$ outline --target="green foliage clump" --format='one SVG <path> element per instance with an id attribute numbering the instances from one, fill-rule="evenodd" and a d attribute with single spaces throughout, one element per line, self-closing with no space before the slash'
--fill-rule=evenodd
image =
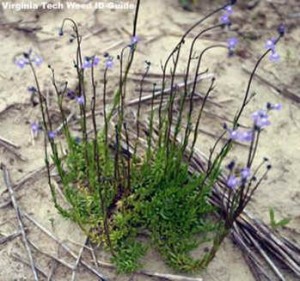
<path id="1" fill-rule="evenodd" d="M 219 226 L 211 217 L 215 210 L 208 201 L 208 197 L 211 191 L 211 186 L 204 184 L 204 175 L 192 175 L 188 169 L 188 165 L 182 162 L 178 150 L 174 148 L 167 158 L 166 149 L 162 147 L 156 151 L 152 151 L 152 157 L 135 160 L 131 160 L 130 190 L 126 189 L 126 180 L 121 183 L 115 180 L 114 175 L 112 152 L 106 153 L 103 147 L 103 138 L 99 135 L 98 149 L 102 151 L 101 157 L 108 155 L 107 159 L 99 160 L 103 181 L 97 182 L 95 164 L 91 160 L 88 172 L 85 166 L 84 156 L 86 148 L 88 157 L 92 160 L 95 152 L 92 142 L 84 143 L 72 143 L 72 149 L 61 164 L 65 170 L 61 175 L 63 184 L 63 190 L 67 200 L 72 207 L 67 210 L 63 209 L 62 214 L 79 224 L 90 236 L 93 241 L 99 243 L 103 243 L 112 250 L 113 255 L 112 259 L 120 271 L 124 272 L 134 271 L 140 266 L 139 259 L 145 254 L 147 246 L 145 241 L 139 243 L 138 238 L 146 232 L 150 239 L 145 240 L 158 250 L 169 265 L 178 270 L 185 271 L 196 270 L 202 266 L 203 261 L 194 259 L 189 255 L 190 251 L 196 248 L 200 242 L 206 241 Z M 109 234 L 107 237 L 104 230 L 106 222 Z M 100 194 L 105 198 L 103 207 Z"/>

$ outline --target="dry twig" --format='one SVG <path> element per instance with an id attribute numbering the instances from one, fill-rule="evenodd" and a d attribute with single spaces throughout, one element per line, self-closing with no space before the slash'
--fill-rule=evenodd
<path id="1" fill-rule="evenodd" d="M 80 262 L 82 255 L 83 252 L 86 244 L 88 242 L 88 238 L 86 238 L 86 240 L 84 244 L 84 246 L 82 246 L 80 250 L 74 266 L 73 269 L 72 275 L 72 279 L 70 280 L 75 281 L 76 275 L 76 271 Z"/>
<path id="2" fill-rule="evenodd" d="M 17 237 L 21 235 L 22 234 L 21 231 L 17 231 L 13 233 L 4 237 L 1 237 L 0 240 L 0 245 L 12 240 Z"/>
<path id="3" fill-rule="evenodd" d="M 22 154 L 17 151 L 16 152 L 16 148 L 18 148 L 15 144 L 11 144 L 13 143 L 7 141 L 2 138 L 0 138 L 0 145 L 1 145 L 6 148 L 9 152 L 13 154 L 18 158 L 23 161 L 27 161 L 27 159 L 26 158 L 22 156 Z"/>
<path id="4" fill-rule="evenodd" d="M 34 280 L 38 281 L 39 279 L 37 273 L 35 264 L 32 255 L 31 250 L 29 245 L 24 227 L 21 216 L 20 210 L 14 195 L 14 192 L 11 185 L 9 173 L 7 169 L 3 163 L 0 168 L 1 168 L 3 172 L 4 180 L 5 183 L 9 192 L 13 206 L 16 212 L 16 215 L 23 240 L 29 259 L 34 278 Z"/>
<path id="5" fill-rule="evenodd" d="M 48 230 L 39 223 L 25 212 L 22 212 L 24 216 L 36 226 L 43 232 L 57 243 L 67 252 L 74 258 L 77 259 L 78 257 L 69 247 L 64 244 Z M 107 280 L 106 277 L 105 277 L 91 266 L 86 262 L 81 259 L 80 262 L 82 265 L 92 273 L 102 280 L 105 281 Z M 73 266 L 72 269 L 73 271 Z"/>
<path id="6" fill-rule="evenodd" d="M 15 259 L 28 266 L 29 267 L 31 267 L 31 262 L 26 260 L 22 258 L 21 257 L 19 254 L 15 253 L 11 253 L 11 256 Z M 47 275 L 40 267 L 36 266 L 35 265 L 36 270 L 42 275 L 43 275 L 46 279 Z"/>
<path id="7" fill-rule="evenodd" d="M 155 92 L 154 95 L 152 93 L 149 95 L 141 97 L 141 99 L 137 98 L 127 102 L 127 106 L 130 106 L 138 104 L 139 102 L 143 102 L 151 100 L 153 97 L 154 96 L 155 98 L 160 96 L 160 95 L 169 93 L 172 89 L 170 88 L 166 89 L 163 92 L 158 90 L 158 91 Z M 198 79 L 197 77 L 197 82 L 198 82 L 204 79 L 208 79 L 214 77 L 214 75 L 212 74 L 202 74 L 204 75 L 199 75 Z M 194 80 L 192 80 L 185 83 L 178 83 L 176 86 L 177 89 L 181 88 L 185 86 L 185 84 L 190 85 L 194 83 Z"/>
<path id="8" fill-rule="evenodd" d="M 299 96 L 287 89 L 286 90 L 286 86 L 282 86 L 280 87 L 273 84 L 269 81 L 261 76 L 257 74 L 255 74 L 255 77 L 259 78 L 257 79 L 259 80 L 277 91 L 278 93 L 287 98 L 297 103 L 300 103 L 300 96 Z M 244 65 L 242 68 L 247 74 L 251 74 L 251 73 Z"/>

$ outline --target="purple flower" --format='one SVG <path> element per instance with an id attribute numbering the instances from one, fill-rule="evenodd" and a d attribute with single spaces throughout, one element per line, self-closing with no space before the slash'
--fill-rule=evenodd
<path id="1" fill-rule="evenodd" d="M 229 56 L 232 56 L 234 53 L 234 51 L 238 43 L 238 39 L 234 37 L 230 38 L 229 38 L 227 42 L 228 49 L 229 53 Z"/>
<path id="2" fill-rule="evenodd" d="M 85 103 L 84 96 L 82 95 L 77 97 L 76 96 L 76 100 L 79 105 L 83 105 Z"/>
<path id="3" fill-rule="evenodd" d="M 261 109 L 257 111 L 252 114 L 251 116 L 253 120 L 254 121 L 255 121 L 261 118 L 268 118 L 268 115 L 266 111 Z"/>
<path id="4" fill-rule="evenodd" d="M 227 180 L 227 186 L 232 189 L 234 189 L 238 186 L 240 182 L 238 178 L 233 175 L 230 175 Z"/>
<path id="5" fill-rule="evenodd" d="M 272 38 L 273 39 L 268 39 L 265 46 L 266 49 L 270 49 L 275 52 L 275 48 L 276 44 L 275 45 L 276 39 Z"/>
<path id="6" fill-rule="evenodd" d="M 251 174 L 251 172 L 250 168 L 246 167 L 242 169 L 241 168 L 240 175 L 243 181 L 244 180 L 245 180 L 249 178 Z"/>
<path id="7" fill-rule="evenodd" d="M 223 10 L 225 10 L 227 15 L 231 15 L 233 13 L 233 9 L 232 6 L 228 6 Z"/>
<path id="8" fill-rule="evenodd" d="M 32 61 L 35 65 L 39 67 L 43 62 L 43 59 L 39 56 L 35 56 L 32 60 Z"/>
<path id="9" fill-rule="evenodd" d="M 139 40 L 138 36 L 133 36 L 131 39 L 131 43 L 132 45 L 136 45 L 139 41 Z"/>
<path id="10" fill-rule="evenodd" d="M 72 100 L 75 99 L 75 92 L 72 90 L 68 90 L 67 93 L 67 97 Z"/>
<path id="11" fill-rule="evenodd" d="M 238 39 L 234 37 L 230 38 L 229 38 L 227 42 L 228 48 L 228 49 L 233 50 L 235 49 L 238 43 Z"/>
<path id="12" fill-rule="evenodd" d="M 36 93 L 37 91 L 37 89 L 33 86 L 31 86 L 27 88 L 27 91 L 31 93 Z"/>
<path id="13" fill-rule="evenodd" d="M 229 130 L 229 135 L 230 139 L 234 140 L 238 140 L 239 136 L 239 134 L 238 130 Z"/>
<path id="14" fill-rule="evenodd" d="M 52 140 L 56 137 L 57 133 L 54 131 L 49 131 L 48 134 L 49 139 Z"/>
<path id="15" fill-rule="evenodd" d="M 93 65 L 96 66 L 99 64 L 100 60 L 100 58 L 95 56 L 93 59 Z"/>
<path id="16" fill-rule="evenodd" d="M 31 122 L 31 130 L 34 135 L 35 135 L 39 132 L 41 128 L 39 124 L 37 122 L 33 122 L 32 124 Z"/>
<path id="17" fill-rule="evenodd" d="M 271 55 L 269 57 L 270 61 L 274 62 L 278 62 L 280 60 L 280 56 L 279 55 L 276 51 L 272 51 Z"/>
<path id="18" fill-rule="evenodd" d="M 276 104 L 272 104 L 268 102 L 266 106 L 268 110 L 275 110 L 280 111 L 282 108 L 282 104 L 278 103 Z"/>
<path id="19" fill-rule="evenodd" d="M 112 69 L 114 65 L 113 58 L 109 56 L 109 58 L 108 56 L 105 62 L 105 67 L 108 69 Z"/>
<path id="20" fill-rule="evenodd" d="M 286 32 L 286 28 L 284 24 L 280 24 L 277 29 L 278 32 L 280 36 L 284 36 L 285 32 Z"/>
<path id="21" fill-rule="evenodd" d="M 15 60 L 15 64 L 20 68 L 23 69 L 28 63 L 29 65 L 29 63 L 28 59 L 22 58 L 18 58 L 20 59 Z"/>
<path id="22" fill-rule="evenodd" d="M 21 56 L 15 60 L 15 64 L 20 68 L 22 69 L 27 65 L 31 63 L 36 64 L 34 65 L 39 66 L 43 63 L 43 59 L 40 56 L 36 55 L 33 56 L 33 53 L 31 49 L 30 48 L 29 52 L 24 52 L 22 56 Z"/>
<path id="23" fill-rule="evenodd" d="M 254 112 L 251 117 L 254 122 L 255 126 L 260 129 L 264 128 L 270 125 L 272 123 L 269 121 L 269 117 L 266 111 L 264 110 L 259 110 L 255 112 Z"/>
<path id="24" fill-rule="evenodd" d="M 274 104 L 272 107 L 273 110 L 278 110 L 278 111 L 282 109 L 282 104 L 276 103 L 278 104 Z"/>
<path id="25" fill-rule="evenodd" d="M 220 18 L 220 23 L 224 25 L 230 25 L 231 23 L 229 16 L 227 13 L 224 13 Z"/>
<path id="26" fill-rule="evenodd" d="M 247 142 L 248 142 L 252 141 L 253 137 L 253 131 L 251 130 L 247 131 L 235 130 L 229 130 L 230 139 L 234 141 Z"/>
<path id="27" fill-rule="evenodd" d="M 261 129 L 262 128 L 264 128 L 270 125 L 271 123 L 268 118 L 260 118 L 256 120 L 255 123 L 256 126 Z"/>
<path id="28" fill-rule="evenodd" d="M 235 161 L 231 161 L 227 166 L 227 168 L 231 171 L 232 171 L 235 165 Z"/>
<path id="29" fill-rule="evenodd" d="M 100 59 L 98 57 L 94 56 L 95 57 L 86 57 L 84 58 L 84 62 L 82 67 L 83 69 L 92 68 L 92 66 L 97 66 L 99 63 Z"/>
<path id="30" fill-rule="evenodd" d="M 241 132 L 240 131 L 239 138 L 238 140 L 242 142 L 251 142 L 253 139 L 253 131 L 251 130 L 247 131 Z"/>

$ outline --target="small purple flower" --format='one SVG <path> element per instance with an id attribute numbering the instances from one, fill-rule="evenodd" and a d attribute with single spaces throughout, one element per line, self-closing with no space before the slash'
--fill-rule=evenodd
<path id="1" fill-rule="evenodd" d="M 271 55 L 269 57 L 270 61 L 274 62 L 278 62 L 280 60 L 280 56 L 276 51 L 272 51 Z"/>
<path id="2" fill-rule="evenodd" d="M 29 65 L 29 63 L 28 59 L 22 58 L 18 58 L 20 59 L 15 60 L 15 64 L 20 68 L 23 69 L 28 63 Z"/>
<path id="3" fill-rule="evenodd" d="M 112 69 L 114 65 L 113 58 L 109 56 L 109 58 L 108 56 L 105 62 L 105 67 L 108 69 Z"/>
<path id="4" fill-rule="evenodd" d="M 131 43 L 132 45 L 136 45 L 139 41 L 139 40 L 138 36 L 133 36 L 131 39 Z"/>
<path id="5" fill-rule="evenodd" d="M 238 130 L 229 130 L 229 136 L 231 140 L 238 140 L 239 136 L 239 134 Z"/>
<path id="6" fill-rule="evenodd" d="M 264 128 L 270 125 L 271 123 L 268 118 L 259 118 L 261 119 L 257 119 L 255 122 L 255 125 L 259 128 Z"/>
<path id="7" fill-rule="evenodd" d="M 31 49 L 27 52 L 24 52 L 23 55 L 19 56 L 16 60 L 15 58 L 15 63 L 18 67 L 22 69 L 27 65 L 31 63 L 36 64 L 34 65 L 39 66 L 43 63 L 43 59 L 40 56 L 36 55 L 33 56 L 33 53 Z"/>
<path id="8" fill-rule="evenodd" d="M 49 139 L 52 140 L 56 137 L 57 133 L 54 131 L 49 131 L 48 134 Z"/>
<path id="9" fill-rule="evenodd" d="M 227 44 L 229 49 L 234 50 L 236 47 L 238 43 L 238 39 L 234 37 L 230 38 L 229 38 L 227 42 Z"/>
<path id="10" fill-rule="evenodd" d="M 100 59 L 98 57 L 94 56 L 95 57 L 86 57 L 84 58 L 84 62 L 82 67 L 83 69 L 92 68 L 92 66 L 97 66 L 99 63 Z"/>
<path id="11" fill-rule="evenodd" d="M 274 110 L 280 111 L 282 108 L 282 104 L 278 103 L 276 105 L 275 103 L 272 107 L 273 111 Z"/>
<path id="12" fill-rule="evenodd" d="M 63 30 L 64 29 L 60 28 L 58 34 L 59 36 L 63 36 L 64 34 Z"/>
<path id="13" fill-rule="evenodd" d="M 246 167 L 242 169 L 241 168 L 240 175 L 243 181 L 244 180 L 245 180 L 249 178 L 251 174 L 251 172 L 250 168 Z"/>
<path id="14" fill-rule="evenodd" d="M 227 166 L 227 168 L 231 171 L 232 171 L 235 165 L 235 161 L 231 161 Z"/>
<path id="15" fill-rule="evenodd" d="M 93 65 L 96 66 L 99 64 L 100 60 L 100 58 L 95 56 L 93 59 Z"/>
<path id="16" fill-rule="evenodd" d="M 232 56 L 234 54 L 234 50 L 235 50 L 238 43 L 238 39 L 234 37 L 230 38 L 229 38 L 227 42 L 228 50 L 229 52 L 229 56 Z"/>
<path id="17" fill-rule="evenodd" d="M 253 137 L 253 131 L 251 130 L 247 131 L 235 130 L 229 130 L 229 136 L 231 140 L 236 141 L 244 142 L 248 142 L 252 141 Z"/>
<path id="18" fill-rule="evenodd" d="M 261 118 L 268 118 L 268 115 L 266 111 L 261 109 L 257 111 L 252 114 L 251 116 L 253 120 L 254 121 L 255 121 Z"/>
<path id="19" fill-rule="evenodd" d="M 277 29 L 278 32 L 280 36 L 284 36 L 285 32 L 286 32 L 286 28 L 284 24 L 280 24 Z"/>
<path id="20" fill-rule="evenodd" d="M 238 178 L 233 175 L 230 175 L 227 180 L 227 186 L 232 189 L 234 189 L 238 186 L 240 182 Z"/>
<path id="21" fill-rule="evenodd" d="M 278 103 L 276 104 L 272 104 L 268 102 L 266 106 L 267 108 L 267 110 L 275 110 L 280 111 L 282 108 L 282 104 Z"/>
<path id="22" fill-rule="evenodd" d="M 37 91 L 37 89 L 33 86 L 31 86 L 27 88 L 27 91 L 31 93 L 36 93 Z"/>
<path id="23" fill-rule="evenodd" d="M 83 105 L 85 103 L 84 96 L 82 95 L 77 97 L 76 96 L 76 100 L 79 105 Z"/>
<path id="24" fill-rule="evenodd" d="M 266 49 L 272 49 L 270 50 L 275 51 L 275 45 L 276 47 L 275 41 L 276 43 L 276 39 L 272 38 L 273 39 L 268 39 L 265 46 Z"/>
<path id="25" fill-rule="evenodd" d="M 37 122 L 33 122 L 32 124 L 31 122 L 31 130 L 34 135 L 35 135 L 39 132 L 41 128 L 39 124 Z"/>
<path id="26" fill-rule="evenodd" d="M 251 142 L 253 139 L 253 131 L 251 130 L 248 131 L 240 132 L 238 140 L 242 142 Z"/>
<path id="27" fill-rule="evenodd" d="M 232 6 L 227 6 L 224 10 L 226 11 L 227 15 L 231 15 L 233 13 L 233 9 Z"/>
<path id="28" fill-rule="evenodd" d="M 254 112 L 251 117 L 254 122 L 255 126 L 260 129 L 264 128 L 270 125 L 272 123 L 269 121 L 269 117 L 266 111 L 264 110 L 259 110 L 255 112 Z"/>
<path id="29" fill-rule="evenodd" d="M 227 13 L 224 13 L 220 18 L 220 23 L 224 25 L 230 25 L 231 23 L 229 16 Z"/>
<path id="30" fill-rule="evenodd" d="M 67 93 L 67 97 L 72 100 L 75 99 L 75 92 L 72 90 L 68 90 Z"/>
<path id="31" fill-rule="evenodd" d="M 35 56 L 32 60 L 32 61 L 35 65 L 39 67 L 43 62 L 43 59 L 39 56 Z"/>

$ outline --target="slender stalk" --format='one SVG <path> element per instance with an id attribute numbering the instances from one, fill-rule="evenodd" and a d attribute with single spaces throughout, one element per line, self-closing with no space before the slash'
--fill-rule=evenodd
<path id="1" fill-rule="evenodd" d="M 155 90 L 156 84 L 153 84 L 152 96 L 151 103 L 151 107 L 150 120 L 148 136 L 148 141 L 147 156 L 147 163 L 150 160 L 151 156 L 151 146 L 152 142 L 153 126 L 154 112 L 154 108 Z"/>
<path id="2" fill-rule="evenodd" d="M 201 19 L 189 28 L 184 34 L 181 38 L 179 42 L 171 52 L 166 61 L 163 67 L 162 82 L 161 96 L 160 97 L 159 112 L 158 116 L 159 120 L 159 129 L 158 127 L 159 133 L 161 130 L 163 125 L 161 115 L 163 101 L 165 85 L 166 74 L 168 65 L 170 60 L 176 52 L 177 52 L 181 49 L 181 45 L 185 43 L 185 39 L 190 32 L 207 19 L 226 8 L 226 7 L 231 5 L 232 4 L 228 3 L 218 8 L 210 13 L 206 16 Z M 159 145 L 161 144 L 161 140 L 159 140 Z"/>
<path id="3" fill-rule="evenodd" d="M 60 92 L 56 83 L 54 68 L 50 67 L 52 75 L 52 83 L 54 87 L 57 97 L 59 109 L 62 117 L 63 122 L 62 123 L 64 132 L 67 139 L 68 144 L 69 148 L 72 148 L 71 135 L 69 129 L 69 128 L 67 125 L 67 119 L 64 112 L 62 104 L 64 94 L 66 93 L 68 83 L 66 81 L 64 90 L 61 92 Z"/>
<path id="4" fill-rule="evenodd" d="M 248 99 L 252 83 L 256 72 L 259 66 L 262 61 L 272 50 L 270 49 L 268 49 L 258 60 L 256 63 L 254 68 L 251 73 L 247 86 L 243 101 L 241 106 L 239 110 L 234 119 L 234 128 L 236 128 L 239 120 L 244 109 L 248 102 Z M 282 36 L 281 35 L 274 41 L 274 45 L 276 45 Z"/>
<path id="5" fill-rule="evenodd" d="M 167 112 L 167 117 L 166 128 L 164 138 L 165 136 L 164 143 L 167 153 L 167 158 L 168 156 L 169 150 L 169 146 L 170 134 L 172 125 L 173 113 L 173 103 L 175 98 L 175 94 L 173 94 L 174 90 L 177 91 L 176 87 L 174 85 L 177 67 L 178 65 L 180 54 L 180 47 L 179 49 L 175 59 L 173 62 L 174 68 L 173 72 L 171 69 L 171 81 L 170 88 L 171 90 L 169 94 L 169 99 L 166 110 Z"/>
<path id="6" fill-rule="evenodd" d="M 187 86 L 188 86 L 187 82 L 188 80 L 190 67 L 193 55 L 194 46 L 196 42 L 200 37 L 202 35 L 207 32 L 216 28 L 222 27 L 223 25 L 224 24 L 220 24 L 207 28 L 203 30 L 199 33 L 196 36 L 193 40 L 191 44 L 188 61 L 187 62 L 187 67 L 186 74 L 184 80 L 185 86 L 185 90 L 184 94 L 187 95 L 188 91 Z M 192 101 L 192 98 L 189 100 Z"/>
<path id="7" fill-rule="evenodd" d="M 255 144 L 252 152 L 251 159 L 248 159 L 248 164 L 247 164 L 250 168 L 252 164 L 256 155 L 257 150 L 259 142 L 259 140 L 261 131 L 260 129 L 257 133 Z"/>
<path id="8" fill-rule="evenodd" d="M 102 183 L 101 176 L 100 158 L 99 154 L 98 139 L 98 133 L 96 121 L 96 117 L 95 110 L 97 94 L 96 91 L 96 84 L 94 74 L 94 57 L 92 61 L 91 75 L 91 79 L 93 91 L 92 113 L 92 119 L 94 135 L 94 141 L 93 139 L 94 149 L 94 163 L 96 167 L 97 180 L 98 186 L 98 193 L 99 195 L 101 208 L 103 216 L 104 226 L 104 231 L 108 245 L 112 254 L 113 255 L 114 255 L 114 251 L 110 238 L 109 228 L 107 215 L 106 200 L 102 192 L 101 183 Z M 103 184 L 103 188 L 106 189 L 105 184 Z M 106 194 L 106 190 L 104 190 L 104 194 Z"/>
<path id="9" fill-rule="evenodd" d="M 127 127 L 126 123 L 124 123 L 125 139 L 126 143 L 126 147 L 128 154 L 126 157 L 127 161 L 127 176 L 126 174 L 127 181 L 126 196 L 128 196 L 130 194 L 131 190 L 131 167 L 130 154 L 130 150 L 129 139 Z"/>
<path id="10" fill-rule="evenodd" d="M 136 133 L 137 135 L 133 154 L 136 155 L 137 148 L 139 140 L 140 132 L 140 117 L 141 105 L 141 101 L 143 90 L 143 86 L 145 78 L 146 78 L 149 71 L 150 65 L 151 64 L 147 63 L 146 70 L 142 77 L 140 83 L 139 100 L 138 105 L 136 125 Z"/>
<path id="11" fill-rule="evenodd" d="M 107 151 L 108 145 L 108 125 L 109 127 L 107 116 L 106 106 L 107 88 L 107 69 L 106 67 L 104 71 L 103 94 L 103 107 L 104 125 L 104 135 L 105 153 L 105 159 L 107 162 L 108 158 L 108 149 Z"/>
<path id="12" fill-rule="evenodd" d="M 189 109 L 187 119 L 187 124 L 184 136 L 183 147 L 183 151 L 185 150 L 188 143 L 188 140 L 191 132 L 191 128 L 189 125 L 191 122 L 191 118 L 193 110 L 193 99 L 196 89 L 198 75 L 200 68 L 203 56 L 206 52 L 214 48 L 227 48 L 223 45 L 219 44 L 215 45 L 213 45 L 206 48 L 202 51 L 198 59 L 197 65 L 195 73 L 194 81 L 190 99 Z M 204 103 L 204 101 L 203 101 L 199 116 L 201 119 L 203 108 L 204 110 L 205 103 L 209 94 L 213 89 L 213 85 L 212 85 L 214 81 L 212 79 L 212 83 L 209 89 L 208 88 L 207 96 Z M 200 122 L 200 118 L 197 122 L 198 123 Z"/>
<path id="13" fill-rule="evenodd" d="M 188 159 L 190 160 L 192 156 L 194 148 L 195 145 L 197 140 L 198 134 L 198 130 L 203 111 L 204 108 L 208 97 L 211 92 L 214 88 L 214 84 L 215 80 L 214 77 L 211 82 L 211 84 L 205 95 L 205 96 L 202 102 L 201 108 L 198 115 L 196 123 L 194 132 L 194 136 L 191 147 L 190 151 L 191 151 Z"/>

